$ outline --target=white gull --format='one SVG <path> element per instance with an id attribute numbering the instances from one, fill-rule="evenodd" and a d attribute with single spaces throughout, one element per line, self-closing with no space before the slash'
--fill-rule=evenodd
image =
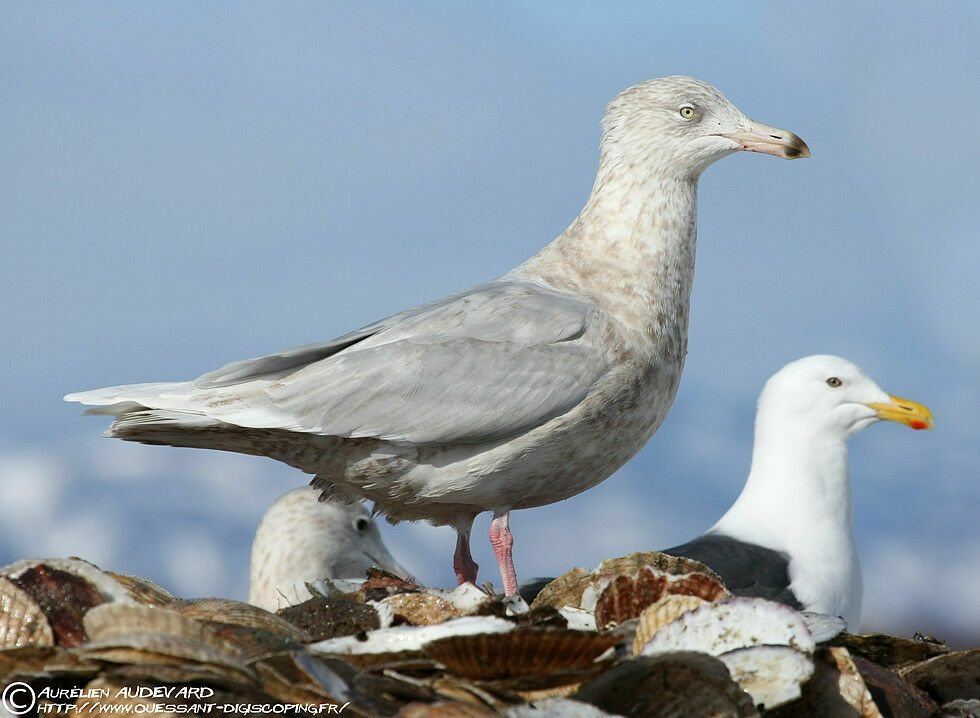
<path id="1" fill-rule="evenodd" d="M 686 353 L 689 303 L 695 260 L 697 182 L 703 170 L 718 159 L 744 149 L 791 159 L 810 156 L 805 143 L 792 133 L 752 122 L 711 85 L 688 77 L 667 77 L 641 83 L 620 93 L 606 108 L 597 176 L 586 205 L 567 230 L 535 256 L 496 280 L 389 317 L 334 340 L 231 364 L 191 381 L 120 386 L 73 394 L 65 399 L 99 407 L 91 412 L 116 416 L 107 435 L 140 442 L 217 449 L 269 456 L 315 475 L 314 485 L 340 500 L 369 499 L 390 521 L 423 519 L 458 531 L 454 567 L 460 583 L 477 580 L 477 567 L 469 552 L 469 533 L 476 514 L 493 510 L 490 536 L 508 597 L 517 593 L 509 510 L 544 505 L 573 496 L 603 481 L 637 452 L 662 423 L 676 393 Z"/>
<path id="2" fill-rule="evenodd" d="M 273 612 L 287 605 L 295 605 L 311 597 L 306 583 L 333 578 L 363 578 L 367 568 L 378 567 L 405 578 L 409 575 L 394 559 L 385 545 L 375 522 L 363 504 L 319 500 L 320 491 L 311 487 L 301 487 L 287 493 L 277 499 L 266 512 L 256 532 L 251 551 L 249 603 Z"/>
<path id="3" fill-rule="evenodd" d="M 718 572 L 733 593 L 777 600 L 805 610 L 844 618 L 851 632 L 859 629 L 862 593 L 862 579 L 853 526 L 853 502 L 846 440 L 879 420 L 895 421 L 920 430 L 934 427 L 930 410 L 915 402 L 886 394 L 857 365 L 836 356 L 814 355 L 789 363 L 768 380 L 759 398 L 751 468 L 743 490 L 734 504 L 704 536 L 664 552 L 699 560 Z"/>

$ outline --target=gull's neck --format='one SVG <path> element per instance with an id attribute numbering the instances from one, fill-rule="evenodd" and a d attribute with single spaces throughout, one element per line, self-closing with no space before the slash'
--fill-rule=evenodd
<path id="1" fill-rule="evenodd" d="M 757 421 L 751 469 L 744 488 L 735 503 L 713 528 L 740 539 L 765 538 L 765 545 L 792 550 L 802 548 L 813 534 L 832 535 L 848 540 L 853 539 L 853 505 L 846 440 L 842 434 L 804 426 L 802 422 L 783 417 L 761 415 Z"/>
<path id="2" fill-rule="evenodd" d="M 710 530 L 788 553 L 791 557 L 790 576 L 794 593 L 809 609 L 844 617 L 853 632 L 859 623 L 862 587 L 860 567 L 853 530 L 853 503 L 845 435 L 805 426 L 791 417 L 764 416 L 760 409 L 750 472 L 742 492 L 732 507 Z"/>
<path id="3" fill-rule="evenodd" d="M 584 295 L 634 330 L 648 335 L 665 333 L 668 321 L 686 329 L 695 260 L 697 178 L 672 179 L 654 163 L 629 162 L 612 152 L 604 151 L 593 190 L 584 208 L 568 229 L 541 251 L 509 274 L 537 279 L 553 287 Z"/>

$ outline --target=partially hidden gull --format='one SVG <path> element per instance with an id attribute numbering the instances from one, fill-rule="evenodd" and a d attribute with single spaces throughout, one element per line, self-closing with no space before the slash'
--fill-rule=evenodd
<path id="1" fill-rule="evenodd" d="M 734 594 L 778 600 L 799 609 L 843 617 L 852 633 L 859 629 L 863 584 L 854 534 L 852 490 L 847 449 L 847 439 L 879 420 L 895 421 L 917 429 L 932 429 L 934 424 L 930 411 L 919 403 L 884 393 L 857 365 L 836 356 L 814 355 L 789 363 L 768 380 L 759 396 L 751 467 L 744 488 L 732 507 L 703 536 L 663 552 L 698 560 L 715 570 Z"/>
<path id="2" fill-rule="evenodd" d="M 259 525 L 252 545 L 248 602 L 273 612 L 287 605 L 295 605 L 313 596 L 305 585 L 322 579 L 363 577 L 367 568 L 379 567 L 406 579 L 409 575 L 392 556 L 383 541 L 376 523 L 362 504 L 319 500 L 320 491 L 312 487 L 301 487 L 284 494 L 269 507 Z"/>
<path id="3" fill-rule="evenodd" d="M 675 396 L 686 353 L 689 306 L 695 259 L 697 181 L 704 169 L 720 158 L 744 149 L 790 159 L 810 156 L 806 144 L 795 134 L 751 121 L 709 83 L 677 76 L 646 81 L 622 92 L 606 107 L 597 177 L 584 209 L 562 234 L 533 257 L 495 280 L 389 317 L 333 340 L 229 364 L 191 381 L 127 385 L 67 395 L 66 399 L 98 407 L 89 411 L 116 417 L 106 435 L 139 442 L 225 450 L 268 456 L 315 475 L 312 483 L 329 497 L 350 502 L 364 497 L 391 521 L 422 520 L 455 527 L 457 539 L 453 565 L 459 582 L 476 581 L 478 568 L 469 551 L 470 528 L 477 513 L 493 511 L 490 536 L 506 593 L 520 606 L 508 512 L 564 500 L 600 483 L 633 456 L 660 426 Z"/>

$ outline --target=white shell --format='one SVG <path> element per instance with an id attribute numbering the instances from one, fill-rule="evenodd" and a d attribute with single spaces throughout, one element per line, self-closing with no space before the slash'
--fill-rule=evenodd
<path id="1" fill-rule="evenodd" d="M 841 617 L 808 611 L 803 611 L 801 615 L 805 623 L 813 636 L 816 643 L 822 643 L 831 639 L 847 629 L 847 622 Z"/>
<path id="2" fill-rule="evenodd" d="M 594 612 L 587 611 L 567 606 L 563 606 L 558 612 L 567 620 L 569 629 L 576 630 L 596 631 L 597 629 Z"/>
<path id="3" fill-rule="evenodd" d="M 696 610 L 684 614 L 660 630 L 643 648 L 641 655 L 649 655 L 661 652 L 690 650 L 704 652 L 715 656 L 740 648 L 756 645 L 788 645 L 808 655 L 813 653 L 816 644 L 798 612 L 782 604 L 756 598 L 735 598 L 720 603 L 708 604 Z"/>
<path id="4" fill-rule="evenodd" d="M 788 646 L 777 646 L 763 645 L 736 649 L 717 656 L 728 668 L 734 681 L 751 696 L 756 705 L 763 704 L 768 710 L 801 697 L 801 685 L 809 680 L 815 669 L 811 659 L 799 651 Z"/>
<path id="5" fill-rule="evenodd" d="M 470 614 L 478 608 L 490 598 L 486 592 L 472 583 L 467 582 L 450 591 L 444 589 L 426 588 L 422 591 L 441 597 L 457 607 L 465 614 Z"/>
<path id="6" fill-rule="evenodd" d="M 400 626 L 372 631 L 367 634 L 366 640 L 361 640 L 354 636 L 347 636 L 325 640 L 308 645 L 308 650 L 314 653 L 340 655 L 352 655 L 390 653 L 421 650 L 425 644 L 437 639 L 451 636 L 490 633 L 501 633 L 513 630 L 515 623 L 496 617 L 483 616 L 479 617 L 463 617 L 432 626 Z"/>

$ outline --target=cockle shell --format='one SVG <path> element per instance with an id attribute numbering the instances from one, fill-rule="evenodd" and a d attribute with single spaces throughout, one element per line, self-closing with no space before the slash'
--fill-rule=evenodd
<path id="1" fill-rule="evenodd" d="M 25 591 L 5 577 L 0 577 L 0 649 L 13 648 L 29 645 L 42 646 L 54 646 L 54 637 L 51 627 L 40 605 Z"/>

